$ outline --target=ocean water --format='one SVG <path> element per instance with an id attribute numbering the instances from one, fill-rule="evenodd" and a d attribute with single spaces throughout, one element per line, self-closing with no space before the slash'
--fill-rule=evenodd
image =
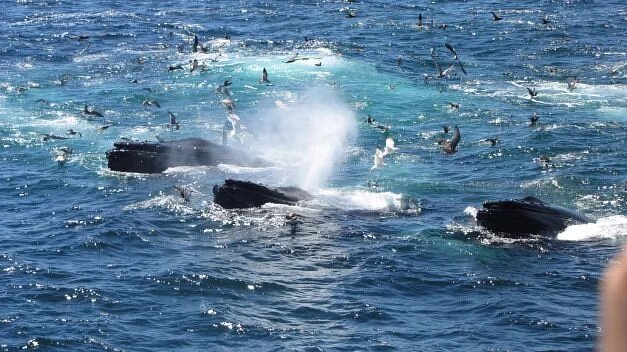
<path id="1" fill-rule="evenodd" d="M 605 266 L 624 243 L 627 232 L 627 8 L 623 1 L 386 1 L 142 1 L 6 0 L 0 18 L 0 350 L 82 351 L 231 350 L 282 351 L 591 351 L 599 335 L 598 286 Z M 119 138 L 147 140 L 199 137 L 219 142 L 227 116 L 216 88 L 226 79 L 234 82 L 229 88 L 245 130 L 230 138 L 230 144 L 275 161 L 275 168 L 248 168 L 229 165 L 172 168 L 157 176 L 108 171 L 105 154 Z M 554 239 L 508 240 L 475 227 L 473 215 L 484 201 L 529 195 L 580 211 L 594 220 L 592 224 L 569 227 Z M 298 185 L 314 193 L 314 199 L 294 207 L 269 205 L 246 211 L 227 211 L 212 203 L 212 187 L 226 178 L 247 179 L 275 186 Z M 456 154 L 444 154 L 437 143 L 445 126 L 458 125 L 463 135 Z M 385 166 L 371 170 L 376 145 L 383 146 L 390 135 L 399 149 L 385 158 Z M 443 68 L 453 67 L 445 78 L 438 78 L 430 48 Z M 63 166 L 54 160 L 63 146 L 74 150 Z M 176 183 L 193 191 L 187 203 L 172 188 Z M 180 119 L 180 131 L 167 128 L 169 110 Z M 191 53 L 194 33 L 209 52 Z M 464 74 L 445 44 L 453 45 L 468 74 Z M 85 103 L 103 114 L 102 119 L 82 114 Z M 390 131 L 385 132 L 364 122 L 369 114 Z M 206 65 L 206 71 L 189 71 L 193 58 Z M 265 66 L 272 84 L 258 84 Z M 70 138 L 43 142 L 43 133 Z M 296 223 L 284 219 L 290 211 L 302 215 Z M 538 96 L 530 100 L 526 87 L 537 89 Z M 146 100 L 157 100 L 162 108 L 141 104 Z M 494 137 L 500 140 L 494 147 L 482 140 Z M 540 118 L 534 127 L 528 119 L 535 112 Z M 493 22 L 490 11 L 496 11 L 504 19 Z M 167 70 L 180 63 L 185 70 Z M 65 135 L 70 128 L 83 135 Z M 575 90 L 567 84 L 577 78 Z"/>

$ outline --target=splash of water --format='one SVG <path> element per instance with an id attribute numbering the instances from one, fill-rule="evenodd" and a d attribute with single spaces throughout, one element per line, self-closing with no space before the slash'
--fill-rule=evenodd
<path id="1" fill-rule="evenodd" d="M 598 219 L 596 223 L 573 225 L 569 226 L 562 232 L 558 234 L 557 239 L 559 240 L 572 241 L 581 241 L 599 239 L 615 239 L 623 236 L 627 236 L 627 217 L 623 215 L 616 215 Z"/>
<path id="2" fill-rule="evenodd" d="M 354 114 L 350 107 L 339 98 L 337 92 L 328 87 L 318 87 L 305 91 L 295 103 L 285 104 L 279 104 L 274 108 L 264 112 L 259 116 L 258 121 L 262 121 L 261 125 L 256 128 L 258 140 L 256 147 L 263 156 L 281 165 L 283 170 L 282 179 L 279 183 L 295 185 L 307 190 L 315 190 L 322 186 L 330 176 L 337 161 L 344 153 L 346 148 L 350 141 L 356 134 L 356 124 Z"/>

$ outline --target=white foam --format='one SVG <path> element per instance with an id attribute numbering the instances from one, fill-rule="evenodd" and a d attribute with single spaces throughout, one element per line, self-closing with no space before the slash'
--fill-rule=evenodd
<path id="1" fill-rule="evenodd" d="M 371 192 L 363 190 L 322 189 L 316 194 L 315 199 L 312 203 L 318 203 L 322 206 L 342 209 L 347 210 L 362 210 L 385 211 L 403 210 L 403 195 L 390 192 Z"/>
<path id="2" fill-rule="evenodd" d="M 568 227 L 562 232 L 558 234 L 557 239 L 567 241 L 583 241 L 599 239 L 615 239 L 623 236 L 627 236 L 627 216 L 621 215 L 617 215 L 601 218 L 595 223 L 572 225 Z"/>
<path id="3" fill-rule="evenodd" d="M 469 206 L 464 209 L 464 213 L 470 216 L 471 216 L 476 219 L 476 216 L 478 212 L 477 208 L 470 206 Z"/>

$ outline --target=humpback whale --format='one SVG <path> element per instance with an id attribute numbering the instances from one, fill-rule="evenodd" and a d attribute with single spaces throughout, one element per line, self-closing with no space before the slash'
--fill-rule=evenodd
<path id="1" fill-rule="evenodd" d="M 493 201 L 483 203 L 483 208 L 478 211 L 476 216 L 476 220 L 479 225 L 489 230 L 503 234 L 509 237 L 520 238 L 530 234 L 537 235 L 552 236 L 556 235 L 570 225 L 590 222 L 584 215 L 569 209 L 554 205 L 549 204 L 537 198 L 530 196 L 521 199 Z"/>
<path id="2" fill-rule="evenodd" d="M 253 167 L 263 167 L 272 166 L 270 163 L 258 157 L 250 155 L 244 151 L 226 146 L 217 144 L 198 138 L 189 138 L 175 141 L 152 142 L 122 141 L 114 143 L 114 148 L 107 152 L 108 165 L 109 169 L 116 171 L 146 173 L 161 173 L 170 167 L 183 166 L 210 166 L 222 163 Z"/>
<path id="3" fill-rule="evenodd" d="M 259 207 L 267 203 L 294 205 L 299 201 L 306 200 L 311 198 L 311 194 L 297 187 L 282 187 L 272 188 L 259 184 L 248 181 L 226 179 L 223 184 L 216 184 L 213 188 L 214 198 L 214 202 L 226 209 L 235 209 Z"/>

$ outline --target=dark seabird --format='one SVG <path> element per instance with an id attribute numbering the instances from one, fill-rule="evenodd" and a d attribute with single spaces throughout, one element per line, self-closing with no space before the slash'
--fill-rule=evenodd
<path id="1" fill-rule="evenodd" d="M 357 15 L 356 11 L 352 10 L 348 10 L 346 11 L 347 15 L 346 13 L 346 18 L 353 18 L 357 17 Z"/>
<path id="2" fill-rule="evenodd" d="M 175 185 L 173 185 L 173 187 L 187 203 L 188 201 L 189 203 L 191 195 L 192 191 L 183 186 Z"/>
<path id="3" fill-rule="evenodd" d="M 450 130 L 450 126 L 442 126 L 443 128 L 444 133 L 447 134 L 448 134 Z"/>
<path id="4" fill-rule="evenodd" d="M 390 127 L 389 125 L 386 126 L 382 125 L 378 125 L 374 127 L 380 129 L 383 131 L 389 131 Z"/>
<path id="5" fill-rule="evenodd" d="M 548 19 L 548 15 L 545 15 L 542 20 L 542 23 L 545 24 L 545 25 L 550 23 L 550 20 Z"/>
<path id="6" fill-rule="evenodd" d="M 218 94 L 223 94 L 227 96 L 231 96 L 231 94 L 228 88 L 228 86 L 223 83 L 216 88 L 215 92 Z M 224 82 L 229 82 L 230 84 L 230 81 L 226 81 Z"/>
<path id="7" fill-rule="evenodd" d="M 534 112 L 529 118 L 530 122 L 530 126 L 534 126 L 538 120 L 539 119 L 539 115 L 538 114 Z"/>
<path id="8" fill-rule="evenodd" d="M 56 153 L 55 161 L 57 161 L 59 165 L 59 166 L 63 166 L 67 160 L 68 156 L 73 152 L 72 148 L 64 147 L 60 148 L 59 148 L 55 151 Z"/>
<path id="9" fill-rule="evenodd" d="M 67 137 L 57 136 L 53 134 L 43 134 L 43 141 L 54 140 L 65 140 L 69 139 Z"/>
<path id="10" fill-rule="evenodd" d="M 144 100 L 142 104 L 145 106 L 156 106 L 157 108 L 161 108 L 160 104 L 155 100 Z"/>
<path id="11" fill-rule="evenodd" d="M 423 24 L 422 18 L 422 14 L 420 13 L 418 17 L 418 23 L 417 25 L 420 30 L 422 30 Z"/>
<path id="12" fill-rule="evenodd" d="M 499 17 L 497 13 L 493 12 L 490 13 L 493 15 L 493 21 L 498 21 L 504 19 L 501 17 Z"/>
<path id="13" fill-rule="evenodd" d="M 228 86 L 232 85 L 232 82 L 230 80 L 226 80 L 223 82 L 223 86 L 225 87 L 229 87 Z"/>
<path id="14" fill-rule="evenodd" d="M 83 114 L 99 117 L 103 117 L 103 115 L 99 112 L 95 110 L 89 110 L 87 105 L 85 103 L 84 108 Z"/>
<path id="15" fill-rule="evenodd" d="M 69 135 L 74 135 L 78 134 L 81 138 L 82 136 L 82 134 L 80 132 L 76 131 L 72 130 L 74 129 L 70 129 L 68 130 L 67 130 L 66 134 Z"/>
<path id="16" fill-rule="evenodd" d="M 530 94 L 530 99 L 536 97 L 537 97 L 538 93 L 536 90 L 537 89 L 532 89 L 527 87 L 526 89 L 527 89 L 529 96 Z"/>
<path id="17" fill-rule="evenodd" d="M 457 61 L 461 68 L 463 73 L 466 75 L 467 73 L 465 69 L 460 60 L 456 51 L 451 44 L 447 43 L 445 43 L 446 48 L 453 53 L 454 57 L 455 60 Z"/>
<path id="18" fill-rule="evenodd" d="M 317 62 L 319 63 L 315 63 L 314 65 L 319 67 L 322 66 L 322 62 Z"/>
<path id="19" fill-rule="evenodd" d="M 403 62 L 401 55 L 399 55 L 396 60 L 396 62 L 397 66 L 401 66 Z"/>
<path id="20" fill-rule="evenodd" d="M 49 106 L 50 104 L 50 102 L 48 100 L 44 99 L 37 99 L 39 100 L 35 101 L 35 103 L 39 103 L 40 102 L 44 104 Z"/>
<path id="21" fill-rule="evenodd" d="M 69 75 L 67 74 L 62 75 L 59 79 L 54 82 L 55 83 L 59 85 L 64 86 L 69 80 Z"/>
<path id="22" fill-rule="evenodd" d="M 181 66 L 183 65 L 177 64 L 179 65 L 169 66 L 168 70 L 169 72 L 177 70 L 183 70 L 185 69 Z"/>
<path id="23" fill-rule="evenodd" d="M 268 79 L 268 73 L 265 67 L 264 66 L 262 73 L 262 77 L 259 81 L 259 83 L 271 83 Z"/>
<path id="24" fill-rule="evenodd" d="M 194 35 L 194 39 L 192 48 L 192 52 L 196 53 L 197 51 L 198 53 L 198 49 L 199 41 L 197 35 Z"/>
<path id="25" fill-rule="evenodd" d="M 499 141 L 499 139 L 497 138 L 487 138 L 485 139 L 481 140 L 483 141 L 488 142 L 492 145 L 490 146 L 495 146 Z"/>
<path id="26" fill-rule="evenodd" d="M 180 129 L 180 123 L 176 121 L 176 117 L 172 112 L 168 111 L 169 119 L 170 123 L 169 121 L 168 127 L 171 128 L 178 130 Z"/>
<path id="27" fill-rule="evenodd" d="M 441 25 L 440 23 L 440 28 L 444 30 L 446 30 L 448 26 L 447 24 L 443 23 Z"/>
<path id="28" fill-rule="evenodd" d="M 138 79 L 133 79 L 128 82 L 132 83 L 137 84 L 139 83 Z"/>
<path id="29" fill-rule="evenodd" d="M 69 35 L 68 38 L 78 40 L 80 41 L 85 40 L 90 38 L 90 36 L 84 35 Z"/>
<path id="30" fill-rule="evenodd" d="M 145 63 L 145 59 L 144 57 L 140 57 L 136 60 L 137 64 L 143 64 Z"/>
<path id="31" fill-rule="evenodd" d="M 97 128 L 100 131 L 104 131 L 110 127 L 112 125 L 108 124 L 106 125 L 104 125 Z"/>
<path id="32" fill-rule="evenodd" d="M 454 133 L 453 137 L 450 141 L 442 139 L 437 142 L 442 146 L 443 151 L 449 154 L 452 154 L 456 152 L 456 148 L 461 138 L 460 132 L 458 127 L 454 125 Z"/>
<path id="33" fill-rule="evenodd" d="M 199 64 L 197 59 L 194 59 L 190 61 L 191 67 L 190 72 L 194 72 L 195 70 L 199 70 L 202 72 L 206 71 L 207 69 L 207 67 L 203 64 Z"/>
<path id="34" fill-rule="evenodd" d="M 366 121 L 369 124 L 374 124 L 372 123 L 376 121 L 375 118 L 371 117 L 371 115 L 369 114 Z"/>
<path id="35" fill-rule="evenodd" d="M 448 105 L 452 108 L 450 109 L 458 110 L 460 109 L 460 105 L 459 103 L 449 102 L 448 101 Z"/>
<path id="36" fill-rule="evenodd" d="M 454 65 L 451 65 L 450 67 L 443 71 L 436 58 L 436 52 L 435 48 L 431 48 L 431 56 L 438 71 L 437 79 L 438 78 L 444 78 L 454 67 Z"/>

